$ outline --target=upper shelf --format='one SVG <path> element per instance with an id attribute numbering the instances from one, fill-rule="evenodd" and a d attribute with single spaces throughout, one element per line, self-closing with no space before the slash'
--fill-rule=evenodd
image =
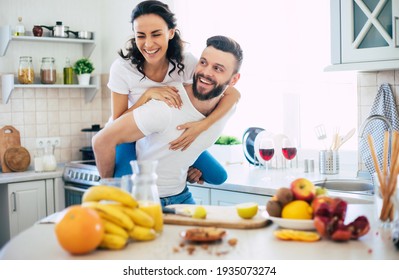
<path id="1" fill-rule="evenodd" d="M 24 36 L 12 36 L 11 25 L 6 25 L 4 26 L 0 26 L 0 56 L 4 56 L 6 54 L 10 41 L 27 41 L 46 42 L 63 43 L 67 43 L 82 44 L 83 50 L 83 55 L 86 57 L 90 57 L 95 47 L 95 39 L 82 39 L 68 38 L 46 37 Z"/>

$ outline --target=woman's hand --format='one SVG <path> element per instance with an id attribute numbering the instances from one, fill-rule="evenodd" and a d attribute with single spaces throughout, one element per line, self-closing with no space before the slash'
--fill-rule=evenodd
<path id="1" fill-rule="evenodd" d="M 187 181 L 190 183 L 196 183 L 203 184 L 204 182 L 204 180 L 200 177 L 202 176 L 202 172 L 199 170 L 191 166 L 188 171 L 187 176 Z"/>
<path id="2" fill-rule="evenodd" d="M 144 94 L 146 95 L 147 99 L 148 100 L 153 99 L 161 101 L 163 101 L 171 107 L 180 108 L 181 108 L 182 104 L 182 101 L 180 96 L 176 87 L 170 86 L 162 86 L 164 87 L 159 87 L 149 88 Z"/>
<path id="3" fill-rule="evenodd" d="M 189 122 L 184 124 L 177 127 L 178 130 L 185 130 L 178 138 L 168 144 L 170 144 L 170 149 L 173 150 L 177 150 L 181 149 L 183 151 L 187 149 L 198 136 L 200 134 L 205 130 L 204 128 L 205 126 L 203 122 L 204 121 L 198 121 L 194 122 Z"/>

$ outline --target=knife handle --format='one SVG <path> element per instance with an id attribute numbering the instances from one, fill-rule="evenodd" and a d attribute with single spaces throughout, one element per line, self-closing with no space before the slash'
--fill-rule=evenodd
<path id="1" fill-rule="evenodd" d="M 176 214 L 176 210 L 174 208 L 162 207 L 162 212 L 165 214 Z"/>

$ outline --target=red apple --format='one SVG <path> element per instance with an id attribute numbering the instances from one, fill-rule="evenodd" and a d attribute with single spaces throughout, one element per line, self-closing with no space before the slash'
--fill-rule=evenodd
<path id="1" fill-rule="evenodd" d="M 294 197 L 294 199 L 299 200 L 303 200 L 308 202 L 311 203 L 311 202 L 315 196 L 316 189 L 313 183 L 307 179 L 305 178 L 298 178 L 291 182 L 291 183 L 290 187 L 293 193 Z"/>

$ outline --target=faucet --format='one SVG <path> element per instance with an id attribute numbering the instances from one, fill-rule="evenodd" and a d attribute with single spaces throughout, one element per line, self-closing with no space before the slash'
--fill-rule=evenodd
<path id="1" fill-rule="evenodd" d="M 363 138 L 363 135 L 366 127 L 371 121 L 376 120 L 380 120 L 386 123 L 388 127 L 389 135 L 389 139 L 388 154 L 392 153 L 391 152 L 392 144 L 392 134 L 393 128 L 391 124 L 387 118 L 381 115 L 371 115 L 363 122 L 359 129 L 360 134 L 360 138 Z M 357 176 L 359 177 L 360 170 L 358 170 L 358 174 Z"/>

